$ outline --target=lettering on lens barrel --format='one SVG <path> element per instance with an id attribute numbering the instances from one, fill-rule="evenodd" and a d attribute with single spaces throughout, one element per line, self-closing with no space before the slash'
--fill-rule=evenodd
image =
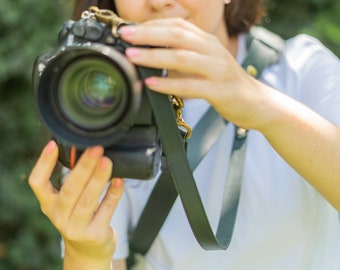
<path id="1" fill-rule="evenodd" d="M 117 25 L 111 25 L 103 20 L 97 20 L 96 11 L 84 12 L 83 17 L 78 21 L 69 21 L 65 23 L 59 34 L 58 45 L 55 49 L 39 56 L 36 60 L 33 71 L 33 83 L 37 106 L 43 122 L 58 144 L 60 149 L 60 155 L 59 160 L 66 166 L 70 167 L 70 149 L 74 146 L 77 150 L 77 158 L 88 146 L 101 145 L 105 146 L 105 154 L 111 158 L 115 165 L 114 176 L 120 177 L 144 179 L 150 179 L 157 173 L 160 163 L 161 149 L 158 131 L 145 91 L 147 91 L 142 82 L 145 77 L 154 75 L 161 76 L 164 71 L 135 66 L 124 57 L 124 51 L 131 45 L 121 40 L 112 29 L 118 29 L 121 24 L 127 24 L 120 19 Z"/>

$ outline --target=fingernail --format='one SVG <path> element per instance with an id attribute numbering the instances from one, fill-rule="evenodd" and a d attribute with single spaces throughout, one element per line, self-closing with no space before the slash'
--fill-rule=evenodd
<path id="1" fill-rule="evenodd" d="M 104 157 L 100 160 L 99 165 L 100 166 L 98 166 L 100 170 L 105 170 L 109 167 L 110 161 L 107 157 Z"/>
<path id="2" fill-rule="evenodd" d="M 123 180 L 120 178 L 117 178 L 113 179 L 114 183 L 113 181 L 113 186 L 115 189 L 119 189 L 121 188 L 123 184 Z"/>
<path id="3" fill-rule="evenodd" d="M 45 148 L 45 152 L 48 154 L 50 154 L 55 150 L 57 146 L 55 141 L 54 140 L 50 140 L 52 141 L 49 141 Z"/>
<path id="4" fill-rule="evenodd" d="M 103 148 L 100 146 L 95 146 L 90 148 L 89 147 L 89 152 L 90 156 L 96 158 L 102 155 L 103 153 Z"/>
<path id="5" fill-rule="evenodd" d="M 140 50 L 136 48 L 127 48 L 125 52 L 126 56 L 130 58 L 134 58 L 140 56 Z"/>
<path id="6" fill-rule="evenodd" d="M 136 27 L 129 25 L 131 26 L 123 26 L 118 29 L 118 33 L 123 36 L 125 37 L 132 36 L 136 33 Z"/>
<path id="7" fill-rule="evenodd" d="M 146 78 L 144 81 L 147 86 L 152 87 L 157 85 L 158 83 L 158 79 L 154 77 L 148 77 L 150 78 Z"/>

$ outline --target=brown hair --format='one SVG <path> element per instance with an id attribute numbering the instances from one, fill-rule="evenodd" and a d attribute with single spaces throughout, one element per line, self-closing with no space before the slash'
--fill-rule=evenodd
<path id="1" fill-rule="evenodd" d="M 262 19 L 265 15 L 265 6 L 262 0 L 231 0 L 231 3 L 225 6 L 225 17 L 229 35 L 234 36 L 240 33 L 249 31 L 250 27 L 261 22 Z"/>
<path id="2" fill-rule="evenodd" d="M 251 26 L 255 24 L 259 23 L 265 14 L 264 4 L 263 4 L 262 0 L 231 0 L 231 3 L 225 6 L 225 16 L 228 29 L 228 33 L 230 36 L 234 36 L 242 32 L 248 32 Z M 108 9 L 112 10 L 116 12 L 114 0 L 75 0 L 75 6 L 73 15 L 73 19 L 79 19 L 83 11 L 88 9 L 88 7 L 93 6 L 98 6 L 99 8 Z"/>

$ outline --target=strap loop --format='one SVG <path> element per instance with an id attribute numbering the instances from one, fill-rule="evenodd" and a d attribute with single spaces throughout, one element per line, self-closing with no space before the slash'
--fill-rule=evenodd
<path id="1" fill-rule="evenodd" d="M 225 128 L 226 123 L 211 107 L 198 124 L 202 126 L 199 131 L 195 128 L 188 145 L 188 159 L 176 124 L 174 112 L 166 96 L 145 89 L 155 115 L 156 122 L 160 132 L 163 149 L 166 156 L 171 174 L 164 172 L 155 187 L 146 206 L 130 243 L 133 250 L 142 254 L 146 254 L 162 226 L 178 194 L 181 200 L 193 232 L 200 245 L 207 250 L 213 250 L 226 249 L 230 243 L 235 223 L 241 189 L 243 170 L 245 159 L 247 131 L 236 127 L 227 180 L 225 184 L 221 215 L 216 235 L 212 231 L 191 171 L 197 166 Z M 257 27 L 252 29 L 248 39 L 248 54 L 243 64 L 243 68 L 253 70 L 250 74 L 258 79 L 266 67 L 278 61 L 280 54 L 284 47 L 284 42 L 281 38 L 262 28 Z M 143 78 L 147 77 L 141 68 L 141 74 Z"/>

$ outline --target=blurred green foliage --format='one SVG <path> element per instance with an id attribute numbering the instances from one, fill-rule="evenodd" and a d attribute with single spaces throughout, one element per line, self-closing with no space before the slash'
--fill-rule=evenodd
<path id="1" fill-rule="evenodd" d="M 59 250 L 59 236 L 47 219 L 42 214 L 38 204 L 26 181 L 29 173 L 40 151 L 47 139 L 39 120 L 33 97 L 30 77 L 34 60 L 36 56 L 52 47 L 55 43 L 57 34 L 64 20 L 69 17 L 71 10 L 71 1 L 61 0 L 52 1 L 28 0 L 2 0 L 0 12 L 0 180 L 0 270 L 52 270 L 61 268 Z M 298 33 L 308 33 L 318 38 L 335 53 L 340 57 L 340 1 L 326 0 L 295 0 L 272 0 L 269 7 L 269 15 L 264 24 L 269 28 L 287 38 Z"/>
<path id="2" fill-rule="evenodd" d="M 322 41 L 323 44 L 334 52 L 340 58 L 340 1 L 328 0 L 311 0 L 307 1 L 303 0 L 298 0 L 294 1 L 288 0 L 269 0 L 269 6 L 268 11 L 269 15 L 264 24 L 268 28 L 279 34 L 284 38 L 288 38 L 296 34 L 305 33 L 315 37 Z"/>
<path id="3" fill-rule="evenodd" d="M 64 1 L 14 0 L 2 0 L 0 12 L 0 162 L 0 270 L 6 270 L 61 269 L 60 258 L 59 236 L 48 220 L 41 212 L 38 204 L 26 181 L 29 173 L 36 159 L 41 148 L 48 139 L 39 121 L 33 97 L 30 77 L 35 56 L 54 45 L 56 34 L 66 17 L 69 8 Z"/>

